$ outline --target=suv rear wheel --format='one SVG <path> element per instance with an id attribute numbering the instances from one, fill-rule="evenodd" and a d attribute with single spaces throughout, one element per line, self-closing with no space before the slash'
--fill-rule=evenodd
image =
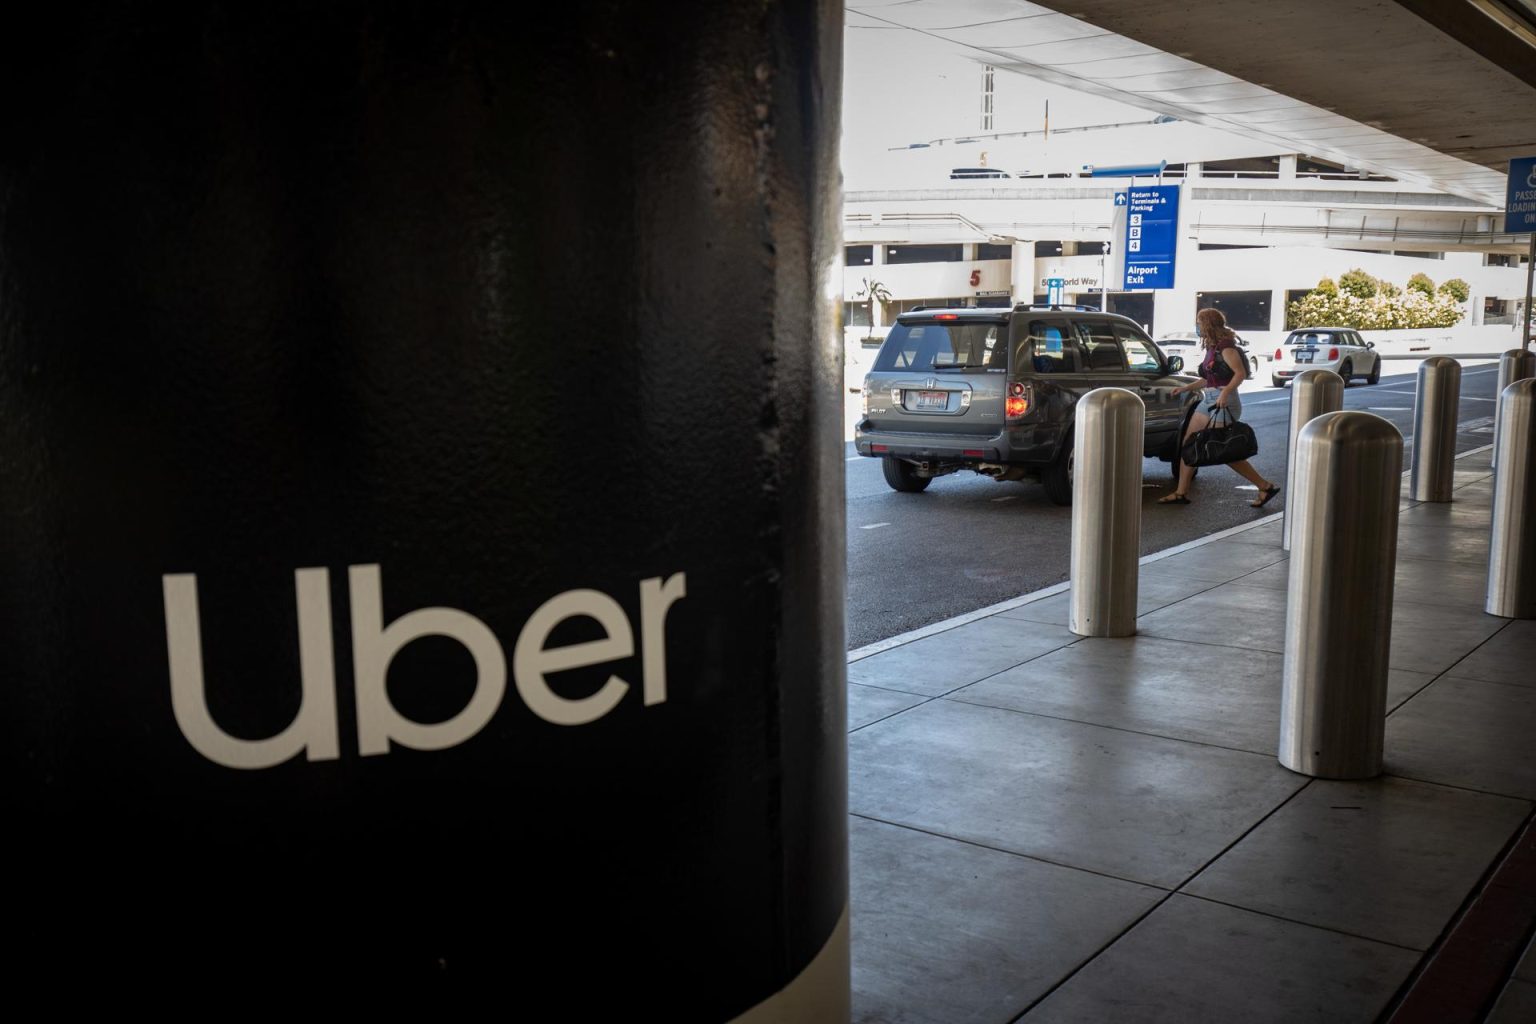
<path id="1" fill-rule="evenodd" d="M 1074 456 L 1074 438 L 1069 434 L 1064 440 L 1056 458 L 1044 470 L 1041 475 L 1041 480 L 1048 498 L 1053 504 L 1060 506 L 1068 506 L 1072 505 Z"/>
<path id="2" fill-rule="evenodd" d="M 881 461 L 885 480 L 891 488 L 899 492 L 910 493 L 918 493 L 924 491 L 932 483 L 932 478 L 918 475 L 912 463 L 892 456 L 883 456 Z"/>

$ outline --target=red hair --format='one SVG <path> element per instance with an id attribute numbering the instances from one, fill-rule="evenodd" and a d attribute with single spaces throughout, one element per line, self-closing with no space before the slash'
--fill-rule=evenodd
<path id="1" fill-rule="evenodd" d="M 1217 348 L 1220 342 L 1235 340 L 1235 333 L 1227 325 L 1224 315 L 1220 310 L 1208 307 L 1197 311 L 1197 329 L 1204 347 L 1208 349 Z"/>

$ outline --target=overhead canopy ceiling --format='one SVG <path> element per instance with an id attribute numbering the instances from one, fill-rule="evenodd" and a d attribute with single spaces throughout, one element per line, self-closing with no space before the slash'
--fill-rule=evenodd
<path id="1" fill-rule="evenodd" d="M 1528 0 L 1230 0 L 1221 3 L 1131 4 L 1115 0 L 848 0 L 848 16 L 911 29 L 964 48 L 983 63 L 1259 139 L 1288 151 L 1315 154 L 1502 207 L 1507 159 L 1536 152 L 1536 34 L 1529 41 L 1491 18 L 1478 7 L 1500 2 L 1519 15 Z"/>

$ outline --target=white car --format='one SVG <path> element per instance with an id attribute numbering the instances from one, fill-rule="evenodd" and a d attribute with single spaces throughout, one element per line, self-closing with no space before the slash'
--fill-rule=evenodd
<path id="1" fill-rule="evenodd" d="M 1271 384 L 1275 387 L 1283 387 L 1300 372 L 1310 369 L 1327 369 L 1338 373 L 1348 385 L 1352 379 L 1363 378 L 1369 385 L 1378 383 L 1381 372 L 1381 356 L 1374 351 L 1374 343 L 1366 341 L 1354 329 L 1326 327 L 1293 330 L 1276 350 L 1271 371 Z"/>
<path id="2" fill-rule="evenodd" d="M 1156 343 L 1161 350 L 1170 357 L 1177 355 L 1183 358 L 1186 373 L 1197 374 L 1199 365 L 1204 357 L 1204 350 L 1198 334 L 1191 332 L 1168 332 L 1157 339 Z M 1248 362 L 1250 376 L 1257 376 L 1259 361 L 1257 355 L 1251 350 L 1249 344 L 1239 336 L 1236 343 Z"/>

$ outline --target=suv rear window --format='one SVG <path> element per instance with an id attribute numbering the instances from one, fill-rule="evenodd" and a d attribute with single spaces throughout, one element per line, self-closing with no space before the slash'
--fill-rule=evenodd
<path id="1" fill-rule="evenodd" d="M 936 367 L 961 366 L 972 368 L 1004 368 L 1006 364 L 1006 346 L 997 344 L 1006 332 L 1006 324 L 994 322 L 897 323 L 892 328 L 872 368 L 875 372 L 906 371 L 926 372 Z"/>

